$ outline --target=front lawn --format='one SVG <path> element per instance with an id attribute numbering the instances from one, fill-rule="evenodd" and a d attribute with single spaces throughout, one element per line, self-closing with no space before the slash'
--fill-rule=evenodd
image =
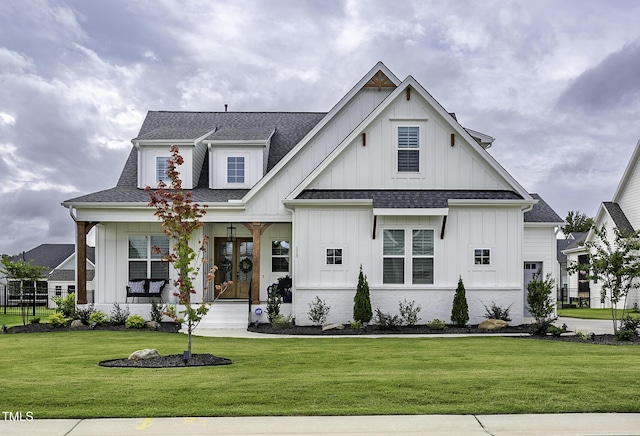
<path id="1" fill-rule="evenodd" d="M 637 394 L 640 390 L 640 346 L 603 346 L 584 343 L 568 343 L 521 338 L 380 338 L 240 339 L 194 337 L 193 351 L 229 358 L 235 363 L 227 366 L 155 369 L 98 367 L 97 361 L 125 357 L 137 348 L 157 348 L 161 354 L 182 353 L 186 346 L 185 335 L 140 331 L 67 331 L 56 333 L 0 335 L 0 403 L 4 410 L 30 412 L 37 418 L 294 415 L 429 414 L 563 413 L 570 412 L 639 412 Z"/>
<path id="2" fill-rule="evenodd" d="M 612 310 L 608 308 L 607 309 L 573 308 L 567 308 L 563 309 L 559 307 L 557 309 L 557 316 L 568 317 L 583 319 L 589 319 L 612 320 Z M 634 318 L 640 319 L 640 313 L 636 313 L 631 310 L 626 310 L 625 313 Z M 621 319 L 623 315 L 621 309 L 617 309 L 617 318 Z"/>

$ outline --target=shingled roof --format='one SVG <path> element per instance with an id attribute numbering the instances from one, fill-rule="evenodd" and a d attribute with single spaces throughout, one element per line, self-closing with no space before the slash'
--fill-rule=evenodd
<path id="1" fill-rule="evenodd" d="M 310 112 L 192 112 L 170 111 L 149 111 L 137 136 L 133 141 L 158 140 L 193 141 L 211 132 L 205 140 L 267 140 L 271 135 L 271 140 L 267 165 L 267 173 L 310 131 L 325 117 L 326 113 Z M 66 201 L 93 203 L 109 202 L 120 203 L 148 203 L 149 199 L 148 193 L 137 187 L 137 153 L 133 146 L 116 186 L 116 187 L 74 198 Z M 194 201 L 203 202 L 226 202 L 243 198 L 248 189 L 209 189 L 208 155 L 204 160 L 204 164 L 197 187 L 191 191 Z"/>
<path id="2" fill-rule="evenodd" d="M 13 261 L 23 260 L 29 262 L 33 265 L 47 267 L 45 273 L 48 274 L 68 258 L 75 253 L 75 244 L 42 244 L 30 250 L 14 256 L 9 259 Z M 95 263 L 95 247 L 87 246 L 87 258 L 93 263 Z"/>
<path id="3" fill-rule="evenodd" d="M 624 212 L 618 203 L 610 202 L 603 202 L 603 205 L 613 220 L 615 225 L 622 234 L 623 235 L 629 235 L 634 232 L 634 228 L 629 221 Z"/>
<path id="4" fill-rule="evenodd" d="M 522 200 L 521 196 L 512 191 L 496 190 L 305 190 L 296 198 L 308 200 L 361 200 L 365 199 L 372 200 L 374 208 L 383 208 L 387 209 L 398 208 L 448 208 L 448 200 Z M 524 222 L 557 223 L 563 221 L 538 194 L 531 194 L 533 198 L 539 200 L 532 210 L 525 213 Z"/>

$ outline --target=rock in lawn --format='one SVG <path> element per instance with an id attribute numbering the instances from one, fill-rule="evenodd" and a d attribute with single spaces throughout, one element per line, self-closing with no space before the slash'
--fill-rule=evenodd
<path id="1" fill-rule="evenodd" d="M 83 325 L 82 321 L 78 320 L 73 320 L 70 325 L 70 326 L 72 329 L 76 329 L 82 327 Z"/>
<path id="2" fill-rule="evenodd" d="M 160 326 L 160 324 L 155 321 L 149 321 L 145 323 L 146 327 L 151 330 L 158 330 Z"/>
<path id="3" fill-rule="evenodd" d="M 324 323 L 322 327 L 322 331 L 331 330 L 340 330 L 344 329 L 344 325 L 336 323 Z"/>
<path id="4" fill-rule="evenodd" d="M 498 330 L 503 328 L 507 326 L 507 322 L 502 320 L 494 319 L 487 319 L 483 321 L 478 325 L 478 329 L 485 330 Z"/>
<path id="5" fill-rule="evenodd" d="M 156 349 L 145 349 L 141 350 L 138 350 L 132 353 L 128 358 L 130 360 L 145 360 L 155 358 L 159 358 L 160 356 Z"/>

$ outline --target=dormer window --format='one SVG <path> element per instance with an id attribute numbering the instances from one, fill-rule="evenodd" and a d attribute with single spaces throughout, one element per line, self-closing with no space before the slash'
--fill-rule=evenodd
<path id="1" fill-rule="evenodd" d="M 419 139 L 419 126 L 398 126 L 397 131 L 398 148 L 397 153 L 397 172 L 419 172 L 419 150 L 420 146 Z"/>
<path id="2" fill-rule="evenodd" d="M 156 157 L 156 179 L 159 183 L 161 181 L 168 185 L 171 181 L 167 174 L 168 163 L 167 162 L 170 158 L 167 156 L 162 157 Z"/>
<path id="3" fill-rule="evenodd" d="M 227 159 L 227 183 L 233 183 L 244 184 L 245 180 L 245 158 L 236 156 L 229 156 Z"/>

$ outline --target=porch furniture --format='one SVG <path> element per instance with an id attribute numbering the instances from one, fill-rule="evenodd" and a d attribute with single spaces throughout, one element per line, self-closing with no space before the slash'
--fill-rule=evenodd
<path id="1" fill-rule="evenodd" d="M 142 279 L 138 280 L 131 280 L 126 287 L 127 292 L 126 297 L 126 301 L 128 304 L 128 298 L 135 298 L 145 297 L 146 298 L 160 298 L 160 301 L 163 302 L 162 296 L 162 292 L 168 281 L 167 279 Z"/>

